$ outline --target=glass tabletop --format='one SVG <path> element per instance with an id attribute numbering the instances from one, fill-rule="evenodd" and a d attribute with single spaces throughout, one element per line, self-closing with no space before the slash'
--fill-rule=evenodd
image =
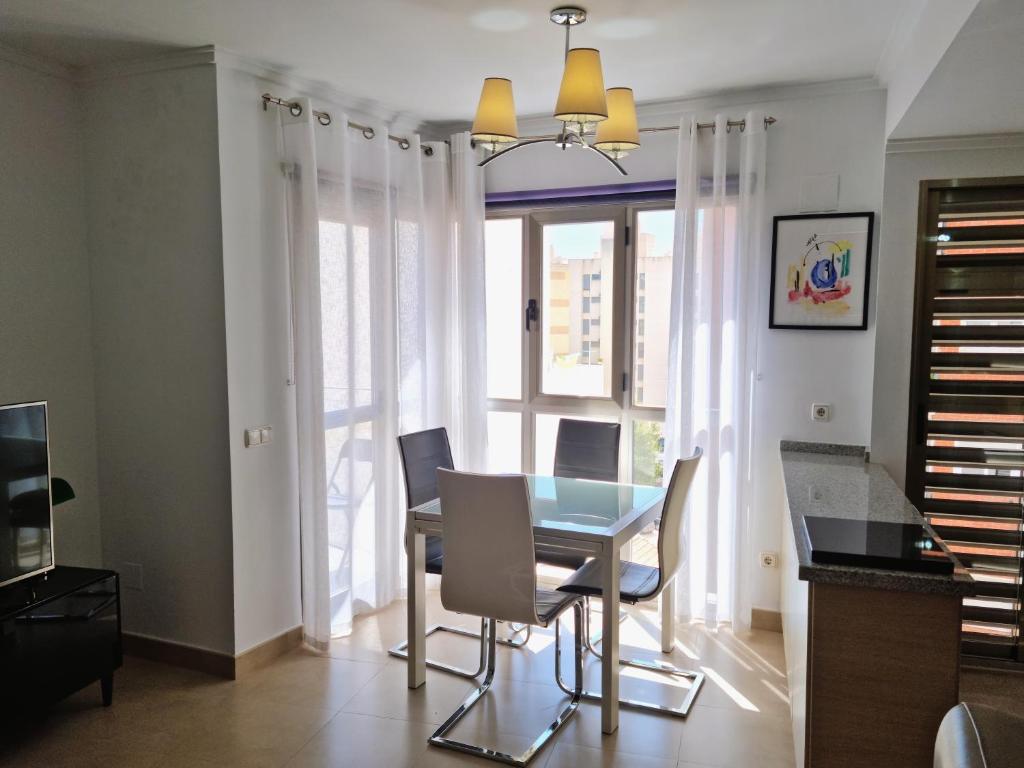
<path id="1" fill-rule="evenodd" d="M 527 475 L 534 526 L 556 530 L 601 534 L 625 518 L 642 514 L 662 501 L 665 495 L 665 488 L 535 475 Z M 420 507 L 421 512 L 437 514 L 439 503 L 435 501 Z"/>

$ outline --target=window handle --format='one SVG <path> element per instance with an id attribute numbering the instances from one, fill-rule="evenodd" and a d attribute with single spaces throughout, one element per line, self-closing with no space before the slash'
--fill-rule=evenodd
<path id="1" fill-rule="evenodd" d="M 535 323 L 537 322 L 539 313 L 536 299 L 529 299 L 525 309 L 525 329 L 528 333 L 531 330 L 530 325 L 531 321 Z"/>

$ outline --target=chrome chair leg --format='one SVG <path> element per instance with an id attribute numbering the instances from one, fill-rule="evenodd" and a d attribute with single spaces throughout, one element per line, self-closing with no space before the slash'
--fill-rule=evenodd
<path id="1" fill-rule="evenodd" d="M 430 744 L 522 768 L 526 766 L 578 709 L 582 693 L 583 671 L 582 667 L 583 649 L 582 635 L 583 625 L 583 614 L 581 602 L 574 603 L 576 685 L 574 689 L 568 691 L 571 698 L 568 704 L 526 751 L 517 756 L 447 738 L 446 734 L 465 716 L 473 705 L 489 690 L 494 678 L 496 650 L 496 622 L 492 619 L 487 621 L 487 672 L 483 682 L 428 740 Z"/>
<path id="2" fill-rule="evenodd" d="M 469 679 L 475 679 L 484 673 L 486 662 L 486 641 L 484 636 L 486 620 L 481 618 L 481 629 L 479 634 L 473 631 L 447 625 L 437 624 L 430 626 L 425 633 L 426 638 L 437 632 L 446 632 L 480 640 L 480 656 L 477 671 L 472 671 L 428 659 L 425 660 L 425 665 L 429 668 L 445 672 Z M 399 658 L 408 659 L 408 639 L 388 650 L 389 655 Z"/>
<path id="3" fill-rule="evenodd" d="M 521 625 L 509 624 L 510 634 L 510 638 L 497 638 L 496 643 L 513 648 L 522 648 L 528 643 L 532 636 L 532 625 Z M 520 640 L 513 640 L 514 636 L 526 632 Z"/>
<path id="4" fill-rule="evenodd" d="M 478 668 L 475 672 L 428 659 L 424 662 L 427 667 L 469 679 L 476 679 L 485 671 L 485 641 L 483 637 L 483 633 L 486 620 L 481 618 L 481 629 L 480 633 L 454 626 L 440 624 L 430 625 L 425 634 L 426 638 L 437 632 L 445 632 L 481 640 L 480 660 Z M 520 625 L 517 630 L 515 625 L 511 625 L 510 638 L 497 638 L 496 642 L 505 646 L 513 648 L 522 648 L 528 643 L 532 635 L 532 625 Z M 408 659 L 408 640 L 394 646 L 388 650 L 389 655 L 404 659 Z M 520 640 L 514 640 L 515 635 L 523 633 L 525 629 L 525 636 Z"/>
<path id="5" fill-rule="evenodd" d="M 665 662 L 636 659 L 620 659 L 619 664 L 678 677 L 689 679 L 692 683 L 682 704 L 677 708 L 650 702 L 632 699 L 620 698 L 620 704 L 624 706 L 684 718 L 688 715 L 705 679 L 705 673 L 681 669 Z M 563 692 L 569 692 L 561 677 L 559 650 L 560 639 L 556 627 L 556 682 Z M 600 660 L 601 656 L 590 642 L 590 626 L 591 618 L 588 603 L 585 615 L 585 634 L 587 648 Z M 590 701 L 601 701 L 600 693 L 583 690 L 582 697 Z"/>

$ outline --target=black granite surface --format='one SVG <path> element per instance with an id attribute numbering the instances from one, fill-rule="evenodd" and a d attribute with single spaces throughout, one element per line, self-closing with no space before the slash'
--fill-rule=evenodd
<path id="1" fill-rule="evenodd" d="M 952 554 L 956 569 L 951 576 L 841 565 L 825 565 L 812 562 L 803 516 L 835 517 L 848 519 L 923 524 L 930 535 L 936 535 L 916 508 L 896 485 L 882 466 L 865 462 L 865 449 L 861 447 L 784 441 L 780 446 L 786 498 L 794 533 L 799 566 L 799 578 L 805 581 L 913 592 L 969 595 L 975 592 L 974 581 Z"/>

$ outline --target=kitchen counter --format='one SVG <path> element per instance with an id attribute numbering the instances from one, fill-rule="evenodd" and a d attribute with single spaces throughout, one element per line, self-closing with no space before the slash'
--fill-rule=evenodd
<path id="1" fill-rule="evenodd" d="M 936 732 L 945 713 L 958 702 L 962 597 L 974 593 L 974 582 L 955 558 L 953 574 L 935 574 L 848 565 L 826 565 L 812 562 L 805 518 L 818 517 L 923 525 L 933 535 L 924 518 L 881 466 L 867 462 L 864 447 L 785 442 L 779 446 L 784 498 L 781 598 L 787 673 L 797 767 L 806 768 L 931 768 Z"/>
<path id="2" fill-rule="evenodd" d="M 954 561 L 953 575 L 943 575 L 852 566 L 813 564 L 804 521 L 805 516 L 826 517 L 886 522 L 923 524 L 930 535 L 935 535 L 918 510 L 905 496 L 882 466 L 866 462 L 864 447 L 844 446 L 783 441 L 780 447 L 786 497 L 799 566 L 798 577 L 805 581 L 923 593 L 974 595 L 974 580 L 940 540 L 940 545 Z"/>

